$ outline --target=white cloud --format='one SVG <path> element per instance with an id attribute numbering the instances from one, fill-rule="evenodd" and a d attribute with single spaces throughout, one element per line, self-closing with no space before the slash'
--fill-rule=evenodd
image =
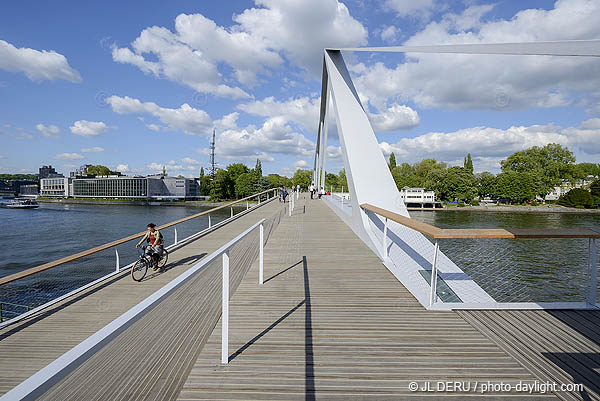
<path id="1" fill-rule="evenodd" d="M 103 122 L 98 122 L 83 120 L 78 121 L 74 122 L 70 129 L 73 134 L 82 136 L 91 137 L 99 136 L 103 133 L 108 130 L 108 126 Z"/>
<path id="2" fill-rule="evenodd" d="M 148 163 L 147 168 L 153 172 L 162 172 L 164 166 L 165 170 L 166 168 L 167 173 L 174 171 L 178 171 L 186 169 L 181 165 L 177 164 L 165 163 L 161 164 L 154 162 L 153 162 L 149 164 Z"/>
<path id="3" fill-rule="evenodd" d="M 412 17 L 422 19 L 424 20 L 429 18 L 436 7 L 440 7 L 435 0 L 385 0 L 385 7 L 395 12 L 398 17 Z"/>
<path id="4" fill-rule="evenodd" d="M 162 127 L 156 124 L 147 124 L 146 126 L 153 131 L 157 132 L 161 130 L 162 128 Z"/>
<path id="5" fill-rule="evenodd" d="M 40 132 L 45 136 L 47 137 L 51 137 L 55 138 L 58 133 L 60 133 L 60 129 L 57 126 L 53 125 L 46 126 L 40 123 L 36 125 L 36 129 Z"/>
<path id="6" fill-rule="evenodd" d="M 150 102 L 142 102 L 138 99 L 127 97 L 111 96 L 106 99 L 106 102 L 111 105 L 113 111 L 119 114 L 142 113 L 148 113 L 153 115 L 158 118 L 163 123 L 167 125 L 169 129 L 176 131 L 181 131 L 190 135 L 205 135 L 212 131 L 212 121 L 209 115 L 205 111 L 191 107 L 187 104 L 183 104 L 177 109 L 160 107 L 156 103 Z"/>
<path id="7" fill-rule="evenodd" d="M 104 148 L 100 147 L 93 147 L 89 148 L 83 148 L 79 150 L 83 153 L 98 152 L 103 152 L 104 150 Z"/>
<path id="8" fill-rule="evenodd" d="M 62 160 L 79 160 L 84 158 L 84 156 L 80 154 L 76 153 L 60 153 L 62 154 L 57 154 L 55 155 L 55 159 Z"/>
<path id="9" fill-rule="evenodd" d="M 397 42 L 400 31 L 401 30 L 394 26 L 387 26 L 387 27 L 383 29 L 380 35 L 381 39 L 386 42 L 390 43 L 394 43 Z"/>
<path id="10" fill-rule="evenodd" d="M 44 50 L 40 51 L 29 48 L 17 48 L 6 41 L 0 40 L 0 68 L 10 72 L 23 72 L 30 80 L 34 81 L 53 80 L 60 79 L 78 83 L 82 81 L 81 75 L 75 70 L 70 67 L 65 56 L 54 51 L 48 51 Z"/>
<path id="11" fill-rule="evenodd" d="M 129 172 L 130 171 L 129 166 L 128 164 L 118 164 L 115 169 L 117 171 L 123 173 Z"/>
<path id="12" fill-rule="evenodd" d="M 591 96 L 596 105 L 600 96 L 600 65 L 594 57 L 505 56 L 449 54 L 425 54 L 409 53 L 405 62 L 389 69 L 382 63 L 376 63 L 368 66 L 361 64 L 352 67 L 357 89 L 375 105 L 379 107 L 392 99 L 405 102 L 410 98 L 418 107 L 461 109 L 518 109 L 534 107 L 551 107 L 567 105 L 573 102 L 577 92 Z M 440 21 L 432 22 L 404 43 L 410 45 L 518 42 L 589 39 L 600 38 L 600 26 L 597 22 L 597 17 L 600 13 L 600 2 L 593 0 L 559 0 L 553 10 L 533 9 L 520 11 L 510 20 L 497 19 L 482 23 L 481 18 L 492 6 L 471 6 L 459 14 L 446 14 Z"/>
<path id="13" fill-rule="evenodd" d="M 316 132 L 318 127 L 320 104 L 320 98 L 310 98 L 306 96 L 294 98 L 290 98 L 286 101 L 278 101 L 272 96 L 252 102 L 239 104 L 237 108 L 249 114 L 266 117 L 279 117 L 298 124 L 303 128 L 312 132 Z"/>
<path id="14" fill-rule="evenodd" d="M 199 92 L 234 98 L 247 98 L 252 97 L 239 87 L 223 84 L 227 78 L 219 68 L 220 63 L 231 67 L 233 79 L 244 85 L 251 86 L 258 82 L 257 75 L 268 75 L 269 71 L 281 67 L 284 63 L 284 57 L 292 63 L 316 76 L 320 75 L 323 48 L 330 46 L 348 47 L 366 44 L 368 33 L 365 27 L 351 16 L 346 6 L 336 0 L 255 0 L 256 7 L 247 9 L 233 17 L 235 24 L 228 27 L 220 26 L 213 21 L 200 14 L 180 14 L 175 20 L 175 30 L 155 26 L 144 29 L 132 43 L 130 48 L 113 45 L 112 56 L 114 61 L 134 65 L 141 69 L 144 73 L 168 79 L 190 87 Z M 151 61 L 146 55 L 154 56 Z"/>
<path id="15" fill-rule="evenodd" d="M 301 168 L 305 169 L 305 168 L 309 167 L 309 163 L 307 161 L 303 160 L 299 160 L 293 163 L 294 168 L 298 169 Z"/>
<path id="16" fill-rule="evenodd" d="M 376 114 L 372 113 L 368 114 L 371 123 L 375 131 L 394 131 L 404 129 L 410 129 L 420 124 L 420 117 L 416 111 L 407 106 L 395 103 L 382 112 Z"/>
<path id="17" fill-rule="evenodd" d="M 386 156 L 394 151 L 398 163 L 404 162 L 413 163 L 430 157 L 451 163 L 461 159 L 469 152 L 475 160 L 480 160 L 485 166 L 499 168 L 499 161 L 506 158 L 512 153 L 535 146 L 544 146 L 550 143 L 556 143 L 567 147 L 576 153 L 583 153 L 593 155 L 600 155 L 600 118 L 595 118 L 584 122 L 576 127 L 563 128 L 552 125 L 514 126 L 504 130 L 495 128 L 483 127 L 468 128 L 446 133 L 436 132 L 429 133 L 413 138 L 404 138 L 394 144 L 383 142 L 379 145 Z"/>
<path id="18" fill-rule="evenodd" d="M 189 165 L 197 165 L 201 164 L 198 160 L 188 157 L 186 157 L 182 159 L 182 162 Z"/>
<path id="19" fill-rule="evenodd" d="M 267 119 L 261 128 L 252 125 L 242 128 L 228 129 L 216 135 L 216 152 L 219 156 L 229 160 L 253 161 L 258 157 L 264 162 L 276 160 L 271 154 L 277 154 L 303 157 L 312 155 L 315 145 L 303 135 L 294 131 L 283 117 L 273 117 Z M 207 154 L 208 149 L 197 149 L 198 153 Z"/>

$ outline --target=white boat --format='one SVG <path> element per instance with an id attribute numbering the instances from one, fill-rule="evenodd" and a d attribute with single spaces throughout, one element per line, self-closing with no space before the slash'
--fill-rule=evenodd
<path id="1" fill-rule="evenodd" d="M 26 199 L 16 199 L 12 201 L 3 205 L 3 207 L 7 208 L 22 209 L 29 209 L 38 208 L 39 204 L 34 200 Z"/>

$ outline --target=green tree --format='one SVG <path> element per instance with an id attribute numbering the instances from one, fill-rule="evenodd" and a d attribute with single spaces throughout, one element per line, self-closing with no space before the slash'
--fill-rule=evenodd
<path id="1" fill-rule="evenodd" d="M 255 193 L 259 193 L 271 188 L 273 188 L 273 186 L 270 180 L 266 177 L 262 176 L 257 179 L 257 181 L 255 189 Z"/>
<path id="2" fill-rule="evenodd" d="M 508 170 L 497 175 L 496 180 L 496 190 L 498 198 L 508 203 L 521 202 L 534 198 L 536 194 L 535 189 L 536 187 L 534 174 L 526 172 L 519 172 Z"/>
<path id="3" fill-rule="evenodd" d="M 256 165 L 254 171 L 257 177 L 258 178 L 262 177 L 262 168 L 261 161 L 258 159 L 257 158 Z"/>
<path id="4" fill-rule="evenodd" d="M 589 189 L 591 193 L 591 195 L 595 196 L 600 197 L 600 179 L 596 179 L 590 186 Z"/>
<path id="5" fill-rule="evenodd" d="M 474 170 L 472 161 L 470 153 L 469 152 L 467 156 L 464 160 L 464 168 L 469 172 L 470 172 L 472 175 Z"/>
<path id="6" fill-rule="evenodd" d="M 561 196 L 557 202 L 558 204 L 569 207 L 584 208 L 590 208 L 594 204 L 594 200 L 590 192 L 582 188 L 574 188 L 565 194 Z"/>
<path id="7" fill-rule="evenodd" d="M 339 185 L 343 187 L 342 189 L 349 192 L 349 186 L 347 181 L 347 177 L 345 171 L 345 169 L 341 169 L 338 175 L 338 181 Z"/>
<path id="8" fill-rule="evenodd" d="M 476 196 L 476 181 L 474 175 L 462 167 L 455 166 L 448 169 L 443 181 L 441 184 L 441 195 L 443 199 L 458 201 L 469 202 Z"/>
<path id="9" fill-rule="evenodd" d="M 86 173 L 90 175 L 100 176 L 117 175 L 122 175 L 120 172 L 112 171 L 107 167 L 102 165 L 95 165 L 87 168 Z"/>
<path id="10" fill-rule="evenodd" d="M 399 190 L 400 189 L 406 186 L 413 187 L 419 186 L 421 184 L 418 179 L 414 171 L 414 167 L 407 163 L 403 163 L 400 165 L 395 167 L 392 171 L 392 176 Z"/>
<path id="11" fill-rule="evenodd" d="M 395 155 L 393 152 L 390 154 L 389 161 L 389 166 L 390 170 L 393 170 L 396 166 L 396 160 Z"/>
<path id="12" fill-rule="evenodd" d="M 242 163 L 234 163 L 227 166 L 227 171 L 229 178 L 229 187 L 227 192 L 229 193 L 231 197 L 235 196 L 237 193 L 236 187 L 237 178 L 241 175 L 250 172 L 249 168 Z"/>
<path id="13" fill-rule="evenodd" d="M 575 158 L 573 154 L 569 149 L 558 144 L 549 144 L 543 147 L 539 147 L 535 146 L 523 151 L 516 152 L 500 163 L 504 172 L 510 170 L 522 173 L 527 172 L 535 174 L 534 185 L 535 183 L 534 194 L 542 197 L 549 193 L 553 187 L 559 184 L 561 178 L 572 180 Z"/>
<path id="14" fill-rule="evenodd" d="M 258 180 L 256 175 L 252 172 L 248 172 L 246 173 L 240 174 L 237 178 L 235 182 L 235 193 L 238 198 L 249 196 L 255 193 Z"/>
<path id="15" fill-rule="evenodd" d="M 292 185 L 291 180 L 287 177 L 276 174 L 270 174 L 266 177 L 270 182 L 273 188 L 274 187 L 279 187 L 282 185 L 285 187 L 289 187 Z"/>
<path id="16" fill-rule="evenodd" d="M 429 172 L 426 177 L 422 185 L 424 189 L 430 191 L 434 191 L 439 198 L 443 188 L 443 184 L 447 174 L 447 168 L 441 169 L 436 169 Z"/>
<path id="17" fill-rule="evenodd" d="M 331 188 L 335 191 L 339 191 L 341 190 L 341 186 L 339 183 L 339 176 L 335 174 L 331 173 L 327 173 L 325 177 L 325 185 L 326 189 L 330 189 Z"/>
<path id="18" fill-rule="evenodd" d="M 292 183 L 294 186 L 299 185 L 306 189 L 307 188 L 311 185 L 312 181 L 312 172 L 311 170 L 307 170 L 297 169 L 292 179 Z"/>
<path id="19" fill-rule="evenodd" d="M 496 185 L 497 181 L 495 176 L 489 172 L 483 172 L 476 175 L 477 183 L 477 188 L 478 196 L 483 197 L 490 197 L 494 198 L 497 192 Z"/>
<path id="20" fill-rule="evenodd" d="M 230 194 L 231 180 L 227 171 L 228 170 L 220 169 L 215 173 L 215 178 L 211 181 L 210 186 L 210 190 L 209 194 L 212 201 L 217 201 L 232 198 L 234 194 Z"/>

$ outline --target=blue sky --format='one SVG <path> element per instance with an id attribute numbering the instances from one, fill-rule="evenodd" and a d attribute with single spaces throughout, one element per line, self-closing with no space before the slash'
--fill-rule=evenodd
<path id="1" fill-rule="evenodd" d="M 82 164 L 104 164 L 128 174 L 151 174 L 166 165 L 169 174 L 197 175 L 201 166 L 207 167 L 210 132 L 217 130 L 217 160 L 221 167 L 240 161 L 252 166 L 259 156 L 265 173 L 292 174 L 295 169 L 312 167 L 318 112 L 322 47 L 378 45 L 511 42 L 600 38 L 600 27 L 594 16 L 600 15 L 600 2 L 589 0 L 537 1 L 486 1 L 330 0 L 258 0 L 217 2 L 196 1 L 4 2 L 0 8 L 0 173 L 36 172 L 41 165 L 51 164 L 65 174 Z M 344 54 L 385 156 L 394 151 L 398 161 L 413 163 L 429 156 L 457 165 L 468 151 L 472 154 L 476 171 L 498 171 L 501 159 L 526 147 L 554 142 L 570 147 L 580 161 L 600 162 L 600 59 L 586 58 L 444 55 Z M 342 165 L 335 133 L 329 144 L 328 170 L 339 171 Z"/>

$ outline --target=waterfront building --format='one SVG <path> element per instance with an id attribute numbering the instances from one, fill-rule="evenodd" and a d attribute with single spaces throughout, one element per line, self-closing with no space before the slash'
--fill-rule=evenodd
<path id="1" fill-rule="evenodd" d="M 31 197 L 37 197 L 39 194 L 39 185 L 37 184 L 28 184 L 24 185 L 19 186 L 19 194 L 20 196 Z"/>
<path id="2" fill-rule="evenodd" d="M 442 208 L 441 202 L 435 200 L 435 191 L 427 191 L 423 188 L 403 187 L 400 191 L 400 196 L 406 205 L 407 208 L 413 209 L 414 208 L 423 209 L 430 208 L 428 209 L 438 208 Z"/>
<path id="3" fill-rule="evenodd" d="M 90 178 L 74 178 L 73 180 L 71 196 L 75 198 L 115 198 L 150 199 L 194 199 L 199 196 L 198 185 L 193 179 L 171 177 L 158 175 L 159 176 L 141 177 L 115 176 L 101 176 Z"/>
<path id="4" fill-rule="evenodd" d="M 74 177 L 72 178 L 79 177 L 87 177 L 88 175 L 87 170 L 88 168 L 94 166 L 90 164 L 84 164 L 74 171 L 70 172 L 70 177 Z"/>
<path id="5" fill-rule="evenodd" d="M 45 197 L 57 197 L 66 198 L 70 196 L 71 190 L 70 191 L 71 178 L 64 177 L 60 176 L 61 177 L 54 177 L 44 178 L 40 179 L 40 196 Z"/>
<path id="6" fill-rule="evenodd" d="M 42 166 L 39 170 L 39 178 L 41 179 L 46 178 L 59 177 L 63 177 L 63 175 L 56 172 L 56 170 L 50 165 L 46 166 Z"/>
<path id="7" fill-rule="evenodd" d="M 544 200 L 549 201 L 553 201 L 557 200 L 572 189 L 577 188 L 581 188 L 588 189 L 593 181 L 595 180 L 595 176 L 588 176 L 587 178 L 578 180 L 574 182 L 572 182 L 566 179 L 561 179 L 560 185 L 554 187 L 552 191 L 544 197 Z"/>

